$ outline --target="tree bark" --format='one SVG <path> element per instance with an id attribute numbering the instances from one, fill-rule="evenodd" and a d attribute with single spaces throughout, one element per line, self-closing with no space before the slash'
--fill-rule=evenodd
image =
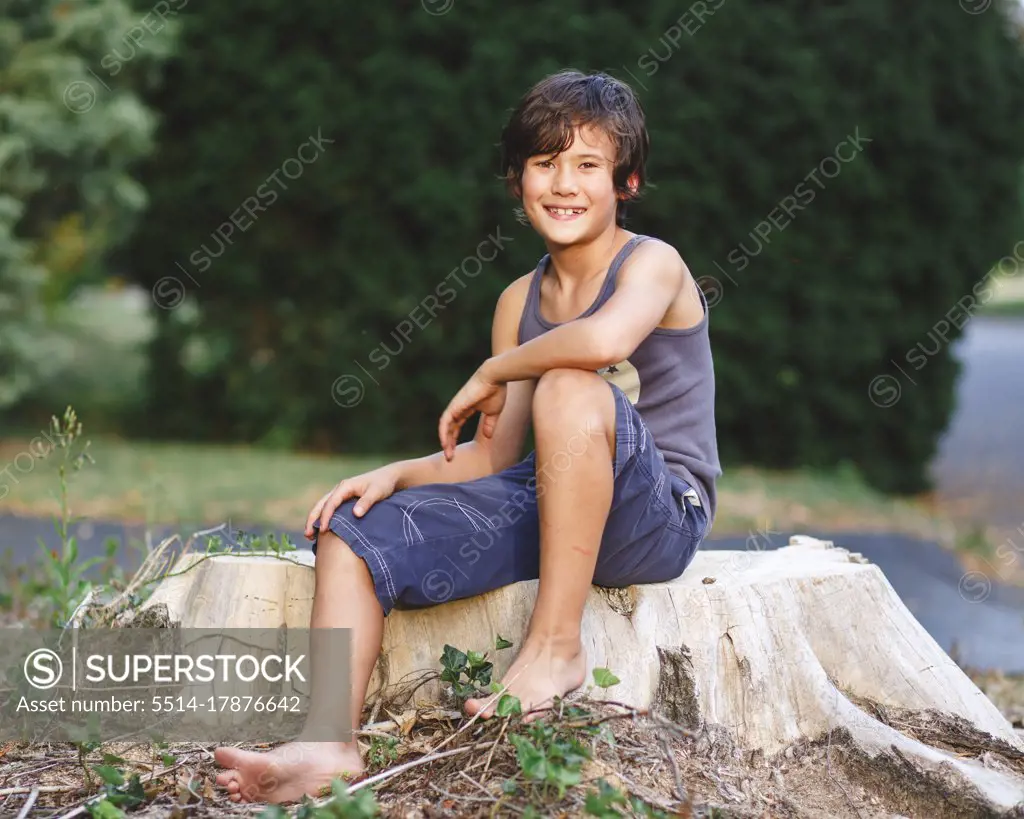
<path id="1" fill-rule="evenodd" d="M 808 537 L 794 537 L 788 547 L 760 552 L 702 551 L 681 578 L 668 583 L 591 591 L 581 628 L 590 668 L 608 667 L 622 682 L 590 695 L 658 712 L 707 738 L 707 749 L 773 758 L 795 744 L 823 741 L 845 749 L 843 765 L 874 787 L 899 790 L 925 813 L 941 804 L 945 815 L 1009 815 L 1024 814 L 1024 742 L 995 707 L 914 618 L 878 568 L 857 554 Z M 450 602 L 430 609 L 393 612 L 386 620 L 383 649 L 370 688 L 370 699 L 380 697 L 395 706 L 436 704 L 447 697 L 439 680 L 423 672 L 438 671 L 444 645 L 487 652 L 499 680 L 523 639 L 538 586 L 533 580 L 504 587 L 477 598 Z M 185 555 L 174 570 L 186 573 L 163 581 L 145 607 L 166 606 L 169 620 L 184 627 L 308 628 L 314 586 L 313 555 L 304 551 L 282 557 Z M 511 650 L 494 651 L 497 635 L 515 643 Z"/>

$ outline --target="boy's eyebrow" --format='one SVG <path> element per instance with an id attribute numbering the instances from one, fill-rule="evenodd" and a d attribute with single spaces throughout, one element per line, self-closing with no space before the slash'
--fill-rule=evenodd
<path id="1" fill-rule="evenodd" d="M 573 153 L 568 155 L 576 159 L 591 159 L 608 160 L 605 156 L 596 153 L 589 152 L 577 154 Z M 538 154 L 538 156 L 553 157 L 555 152 L 543 154 Z"/>

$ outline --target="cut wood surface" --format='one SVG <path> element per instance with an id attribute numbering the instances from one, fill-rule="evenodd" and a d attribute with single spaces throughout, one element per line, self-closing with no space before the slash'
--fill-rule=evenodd
<path id="1" fill-rule="evenodd" d="M 828 542 L 797 536 L 786 547 L 768 551 L 700 551 L 682 577 L 668 583 L 591 591 L 581 629 L 589 666 L 610 668 L 622 681 L 610 689 L 591 691 L 591 696 L 656 710 L 730 748 L 771 757 L 798 743 L 821 740 L 845 746 L 847 764 L 862 767 L 864 778 L 907 789 L 928 804 L 929 794 L 964 805 L 949 815 L 998 815 L 1024 805 L 1024 743 L 999 711 L 913 617 L 878 567 Z M 313 554 L 303 551 L 282 556 L 184 555 L 173 571 L 184 573 L 162 581 L 145 608 L 166 606 L 168 619 L 188 628 L 308 628 L 314 587 Z M 443 645 L 488 652 L 499 680 L 524 636 L 538 585 L 534 580 L 507 586 L 482 596 L 415 611 L 394 611 L 386 620 L 383 649 L 371 686 L 371 698 L 396 699 L 427 671 L 438 671 Z M 414 705 L 436 704 L 446 696 L 436 678 L 415 689 Z M 514 642 L 514 649 L 496 652 L 492 649 L 497 634 Z"/>

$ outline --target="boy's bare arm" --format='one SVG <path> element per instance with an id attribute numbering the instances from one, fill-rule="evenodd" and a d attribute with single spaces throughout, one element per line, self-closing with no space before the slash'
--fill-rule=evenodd
<path id="1" fill-rule="evenodd" d="M 421 458 L 398 462 L 394 466 L 401 470 L 396 489 L 432 483 L 451 483 L 467 481 L 493 474 L 513 465 L 520 457 L 531 417 L 532 399 L 536 382 L 531 380 L 508 382 L 506 404 L 500 415 L 493 435 L 490 439 L 483 435 L 479 424 L 473 441 L 461 444 L 456 448 L 457 456 L 451 461 L 446 460 L 443 452 Z M 518 346 L 518 328 L 529 284 L 529 274 L 510 284 L 498 300 L 492 326 L 492 352 L 495 357 Z"/>
<path id="2" fill-rule="evenodd" d="M 649 241 L 638 247 L 619 272 L 615 292 L 602 307 L 591 316 L 565 323 L 524 344 L 488 359 L 480 368 L 481 375 L 490 382 L 499 383 L 539 378 L 545 371 L 556 368 L 572 368 L 596 370 L 618 363 L 627 358 L 662 320 L 689 277 L 687 268 L 674 248 L 660 241 Z"/>

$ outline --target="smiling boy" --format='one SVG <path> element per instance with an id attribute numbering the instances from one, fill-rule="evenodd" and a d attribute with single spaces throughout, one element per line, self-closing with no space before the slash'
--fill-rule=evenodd
<path id="1" fill-rule="evenodd" d="M 504 680 L 525 711 L 546 707 L 584 682 L 588 666 L 579 633 L 591 584 L 615 587 L 672 580 L 686 569 L 714 519 L 719 468 L 714 416 L 714 383 L 706 301 L 677 251 L 666 243 L 624 230 L 623 204 L 640 194 L 649 142 L 642 110 L 630 87 L 605 75 L 564 71 L 542 80 L 521 100 L 502 135 L 503 164 L 509 188 L 549 250 L 535 270 L 511 283 L 498 299 L 492 324 L 492 353 L 450 401 L 439 421 L 440 453 L 387 466 L 340 482 L 310 512 L 306 530 L 317 556 L 312 628 L 352 628 L 352 722 L 357 730 L 365 694 L 381 645 L 384 619 L 394 607 L 420 607 L 479 594 L 516 581 L 540 578 L 526 639 Z M 341 772 L 358 773 L 364 766 L 353 743 L 291 743 L 265 755 L 220 747 L 215 758 L 230 770 L 217 777 L 235 800 L 291 801 L 318 790 Z M 459 430 L 478 411 L 481 416 L 473 441 L 457 445 Z M 469 699 L 465 711 L 490 716 L 494 707 L 490 700 Z M 537 448 L 523 461 L 519 459 L 531 423 Z"/>

